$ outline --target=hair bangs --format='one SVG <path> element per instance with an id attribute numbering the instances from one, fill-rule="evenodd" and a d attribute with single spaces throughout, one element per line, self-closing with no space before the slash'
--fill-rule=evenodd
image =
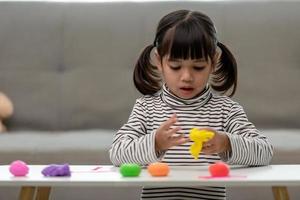
<path id="1" fill-rule="evenodd" d="M 214 42 L 210 41 L 210 37 L 206 35 L 203 29 L 200 24 L 190 19 L 183 21 L 176 26 L 171 30 L 166 35 L 163 46 L 168 48 L 163 49 L 163 56 L 168 54 L 170 59 L 205 59 L 206 61 L 213 57 L 215 50 Z"/>

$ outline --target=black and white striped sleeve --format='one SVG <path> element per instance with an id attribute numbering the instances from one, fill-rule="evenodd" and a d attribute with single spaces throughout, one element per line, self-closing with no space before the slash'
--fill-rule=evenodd
<path id="1" fill-rule="evenodd" d="M 124 163 L 136 163 L 141 165 L 145 165 L 159 160 L 156 154 L 155 149 L 155 132 L 147 133 L 146 126 L 146 115 L 145 108 L 146 106 L 142 97 L 136 101 L 136 102 L 129 118 L 128 122 L 122 126 L 115 136 L 109 152 L 111 161 L 115 166 L 119 166 Z"/>
<path id="2" fill-rule="evenodd" d="M 232 150 L 230 154 L 226 152 L 220 155 L 221 159 L 225 161 L 230 164 L 258 166 L 259 165 L 268 165 L 272 159 L 273 153 L 273 147 L 265 136 L 259 133 L 259 132 L 255 127 L 248 119 L 243 109 L 239 104 L 235 103 L 232 106 L 224 124 L 224 129 L 228 136 L 230 141 Z"/>

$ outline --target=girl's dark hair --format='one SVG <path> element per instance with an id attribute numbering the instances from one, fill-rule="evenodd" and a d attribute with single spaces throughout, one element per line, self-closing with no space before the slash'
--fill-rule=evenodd
<path id="1" fill-rule="evenodd" d="M 213 23 L 209 17 L 202 13 L 196 11 L 182 10 L 178 10 L 168 14 L 161 19 L 158 25 L 154 42 L 143 50 L 135 66 L 134 73 L 134 83 L 137 89 L 143 94 L 153 94 L 161 89 L 161 79 L 156 67 L 151 62 L 151 52 L 155 46 L 162 62 L 162 58 L 167 55 L 169 55 L 170 59 L 198 59 L 205 58 L 206 61 L 211 60 L 215 68 L 214 69 L 211 86 L 215 90 L 224 93 L 231 89 L 231 93 L 227 96 L 233 96 L 236 90 L 237 82 L 237 66 L 235 58 L 227 47 L 217 40 L 216 30 Z M 217 50 L 218 46 L 222 52 L 218 63 L 214 63 Z"/>

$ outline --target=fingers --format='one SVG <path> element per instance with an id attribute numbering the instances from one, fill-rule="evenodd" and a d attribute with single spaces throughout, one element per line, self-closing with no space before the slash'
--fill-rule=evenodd
<path id="1" fill-rule="evenodd" d="M 203 142 L 202 152 L 205 154 L 210 154 L 219 153 L 217 152 L 218 150 L 218 145 L 216 143 L 218 142 L 216 141 L 218 137 L 217 133 L 214 129 L 210 128 L 203 128 L 203 130 L 205 130 L 210 131 L 215 133 L 215 136 L 209 140 L 204 143 Z"/>
<path id="2" fill-rule="evenodd" d="M 172 146 L 175 146 L 183 144 L 187 142 L 189 142 L 189 138 L 185 137 L 185 135 L 183 134 L 179 134 L 181 135 L 175 135 L 171 136 L 170 141 L 171 139 Z"/>
<path id="3" fill-rule="evenodd" d="M 229 139 L 226 133 L 222 132 L 219 132 L 215 131 L 215 136 L 210 140 L 209 140 L 203 144 L 203 152 L 206 154 L 221 153 L 227 151 L 231 151 L 231 147 Z"/>
<path id="4" fill-rule="evenodd" d="M 201 148 L 205 149 L 208 149 L 213 147 L 215 145 L 213 143 L 205 142 L 204 144 L 203 142 L 203 147 Z"/>
<path id="5" fill-rule="evenodd" d="M 181 130 L 181 127 L 176 127 L 174 128 L 170 128 L 166 133 L 167 137 L 171 137 L 175 134 L 180 130 Z"/>
<path id="6" fill-rule="evenodd" d="M 205 149 L 207 150 L 202 150 L 202 153 L 205 154 L 209 155 L 213 154 L 217 154 L 217 152 L 213 149 Z"/>
<path id="7" fill-rule="evenodd" d="M 175 124 L 177 121 L 177 119 L 176 114 L 173 114 L 168 120 L 161 124 L 161 128 L 164 130 L 169 130 L 171 126 Z"/>
<path id="8" fill-rule="evenodd" d="M 208 143 L 204 144 L 203 143 L 202 152 L 206 154 L 211 154 L 218 153 L 217 150 L 216 145 L 212 144 L 206 144 Z"/>

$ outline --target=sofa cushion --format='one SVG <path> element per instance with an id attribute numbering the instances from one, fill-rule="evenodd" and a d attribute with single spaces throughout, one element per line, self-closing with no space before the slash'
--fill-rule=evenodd
<path id="1" fill-rule="evenodd" d="M 20 131 L 12 133 L 6 133 L 0 134 L 0 164 L 9 164 L 15 160 L 22 160 L 30 164 L 43 164 L 58 163 L 81 164 L 110 164 L 109 155 L 108 151 L 115 131 L 109 130 L 102 130 L 69 131 L 65 132 L 27 131 Z"/>
<path id="2" fill-rule="evenodd" d="M 300 147 L 299 143 L 300 139 L 300 129 L 280 129 L 276 130 L 264 130 L 261 132 L 267 136 L 274 147 L 274 155 L 271 164 L 300 164 Z"/>

